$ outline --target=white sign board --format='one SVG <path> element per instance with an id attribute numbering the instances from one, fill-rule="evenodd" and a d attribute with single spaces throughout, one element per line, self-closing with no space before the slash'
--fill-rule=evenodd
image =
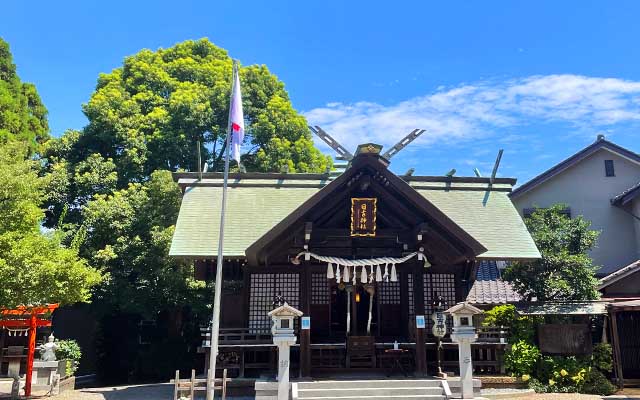
<path id="1" fill-rule="evenodd" d="M 432 319 L 434 323 L 432 328 L 432 332 L 434 336 L 439 337 L 444 337 L 446 334 L 446 318 L 445 314 L 441 311 L 437 311 L 432 314 Z"/>

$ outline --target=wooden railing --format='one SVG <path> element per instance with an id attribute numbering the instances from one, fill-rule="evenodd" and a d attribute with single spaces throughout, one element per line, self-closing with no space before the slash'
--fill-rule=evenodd
<path id="1" fill-rule="evenodd" d="M 219 345 L 242 344 L 259 344 L 272 343 L 271 333 L 259 332 L 253 332 L 246 328 L 226 328 L 220 329 L 219 340 Z M 200 327 L 201 335 L 203 339 L 202 347 L 210 347 L 210 337 L 211 333 L 209 327 Z"/>
<path id="2" fill-rule="evenodd" d="M 228 369 L 243 377 L 246 369 L 275 369 L 276 356 L 270 333 L 256 333 L 244 328 L 238 329 L 220 329 L 220 353 L 217 368 L 222 369 Z M 480 327 L 477 329 L 478 339 L 471 347 L 474 373 L 481 374 L 504 374 L 504 353 L 508 344 L 509 330 L 504 327 Z M 346 368 L 346 347 L 344 343 L 311 343 L 311 366 L 313 370 L 321 370 L 342 369 Z M 458 371 L 458 356 L 457 345 L 447 338 L 443 341 L 442 360 L 442 365 L 445 370 L 452 371 Z M 433 339 L 427 339 L 425 346 L 427 354 L 427 362 L 430 371 L 435 370 L 437 357 L 436 352 L 437 345 Z M 389 348 L 393 344 L 387 343 L 376 343 L 377 367 L 385 369 L 383 361 L 384 348 Z M 203 342 L 203 347 L 209 347 L 210 332 L 206 328 L 202 328 Z M 415 359 L 415 343 L 401 343 L 401 347 L 411 350 L 411 354 Z M 295 358 L 297 353 L 292 355 L 292 362 L 296 362 Z"/>
<path id="3" fill-rule="evenodd" d="M 495 327 L 491 326 L 481 326 L 476 329 L 478 337 L 477 342 L 482 343 L 501 343 L 503 344 L 507 343 L 509 336 L 509 328 L 502 326 Z"/>

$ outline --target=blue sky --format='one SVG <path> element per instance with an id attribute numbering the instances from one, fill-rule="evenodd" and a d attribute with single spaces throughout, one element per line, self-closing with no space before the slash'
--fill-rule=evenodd
<path id="1" fill-rule="evenodd" d="M 295 107 L 306 115 L 310 123 L 320 125 L 351 149 L 359 142 L 374 141 L 390 147 L 414 126 L 428 131 L 417 141 L 393 159 L 392 168 L 400 173 L 413 166 L 418 173 L 440 175 L 455 167 L 460 175 L 471 175 L 475 166 L 488 175 L 499 147 L 505 149 L 500 175 L 518 177 L 521 183 L 592 142 L 598 133 L 636 152 L 640 151 L 640 23 L 640 2 L 550 1 L 417 2 L 337 1 L 122 1 L 96 2 L 88 1 L 9 1 L 4 4 L 0 35 L 10 43 L 21 79 L 35 83 L 49 111 L 52 133 L 57 136 L 67 128 L 81 128 L 86 122 L 80 108 L 93 91 L 98 74 L 120 66 L 123 58 L 144 48 L 168 47 L 183 40 L 207 37 L 245 64 L 264 63 L 285 82 Z"/>

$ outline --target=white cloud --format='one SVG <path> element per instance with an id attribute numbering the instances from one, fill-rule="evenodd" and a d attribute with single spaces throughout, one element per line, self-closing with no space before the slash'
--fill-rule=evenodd
<path id="1" fill-rule="evenodd" d="M 601 78 L 576 75 L 546 75 L 501 81 L 491 80 L 451 87 L 439 87 L 435 92 L 387 106 L 365 101 L 349 104 L 334 102 L 304 113 L 310 124 L 322 127 L 350 150 L 358 144 L 370 141 L 391 146 L 415 127 L 428 130 L 418 141 L 419 145 L 425 146 L 436 141 L 450 143 L 491 136 L 508 127 L 511 135 L 502 139 L 507 142 L 518 139 L 515 127 L 536 123 L 565 122 L 580 128 L 586 126 L 597 129 L 605 129 L 615 124 L 640 120 L 640 82 L 611 78 Z"/>

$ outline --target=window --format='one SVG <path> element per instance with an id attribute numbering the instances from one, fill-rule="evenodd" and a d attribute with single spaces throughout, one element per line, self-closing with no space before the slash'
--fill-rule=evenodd
<path id="1" fill-rule="evenodd" d="M 604 161 L 605 167 L 605 173 L 606 177 L 614 177 L 615 175 L 614 163 L 613 160 L 606 160 Z"/>
<path id="2" fill-rule="evenodd" d="M 529 218 L 535 212 L 538 207 L 536 208 L 524 208 L 523 211 L 523 217 L 525 218 Z M 570 218 L 571 218 L 571 210 L 568 206 L 561 211 L 561 214 L 565 215 Z M 540 208 L 543 209 L 545 208 Z"/>

